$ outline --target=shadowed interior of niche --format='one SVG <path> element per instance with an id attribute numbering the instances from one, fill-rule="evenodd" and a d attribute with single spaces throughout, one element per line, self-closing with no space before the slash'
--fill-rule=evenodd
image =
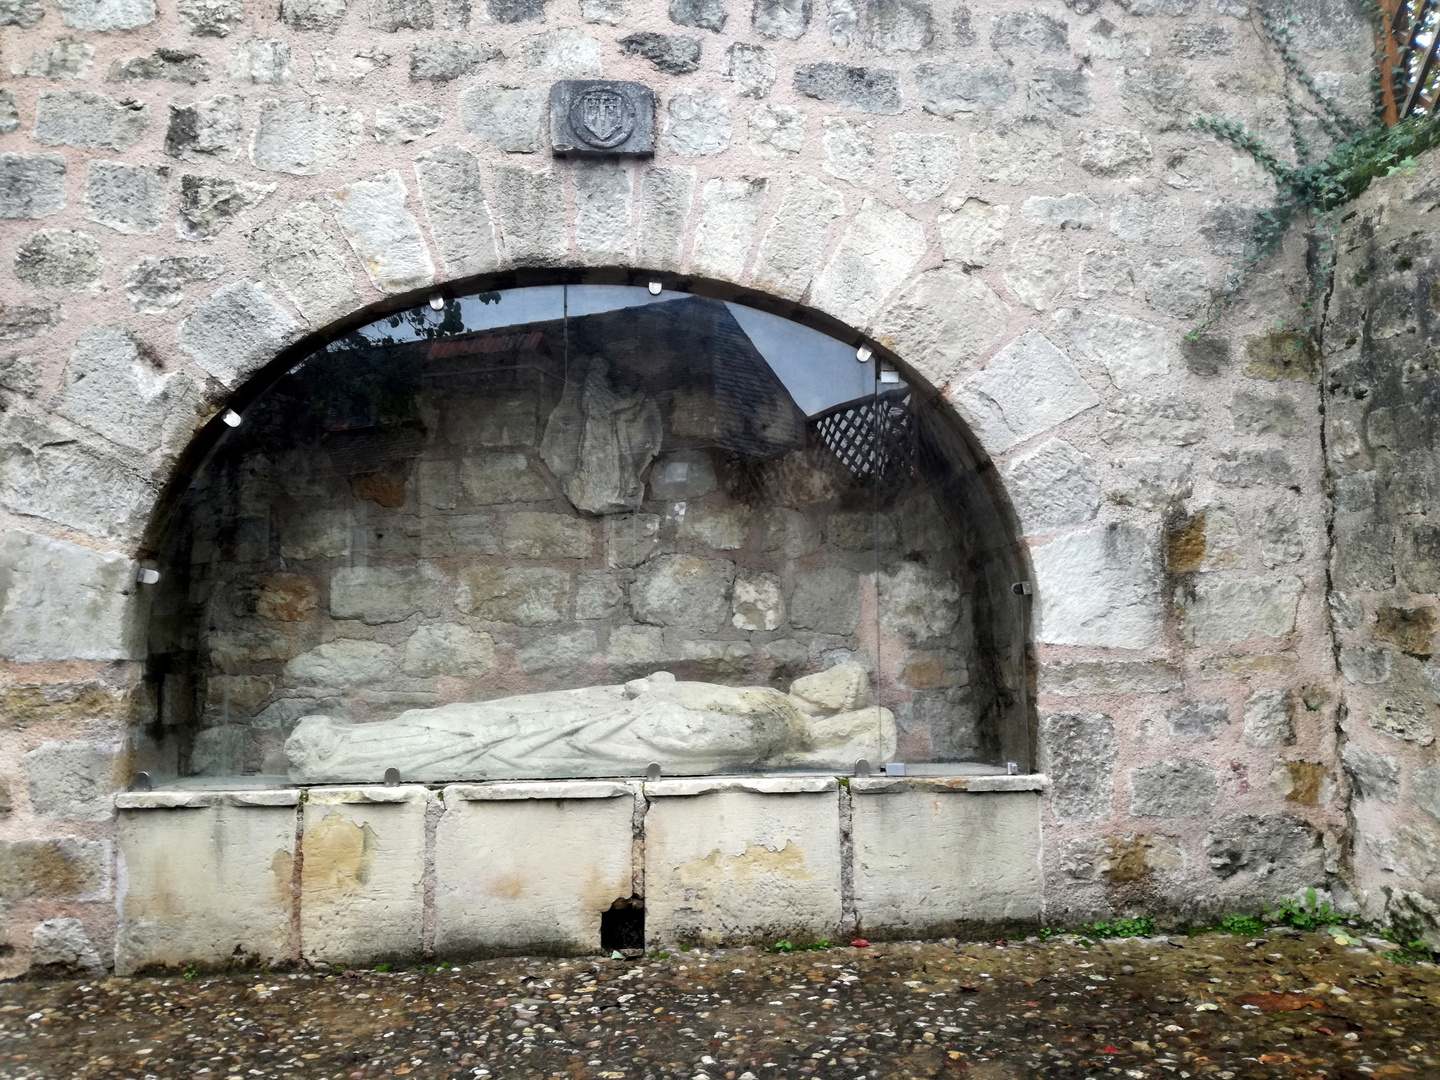
<path id="1" fill-rule="evenodd" d="M 857 757 L 943 771 L 1029 769 L 1024 609 L 1009 587 L 1025 577 L 1014 536 L 954 415 L 895 371 L 816 331 L 740 304 L 621 286 L 544 286 L 465 296 L 391 315 L 319 348 L 261 395 L 197 471 L 166 536 L 149 630 L 149 727 L 174 777 L 297 777 L 296 729 L 310 716 L 309 753 L 378 720 L 410 724 L 374 751 L 374 777 L 395 766 L 409 781 L 638 773 L 665 754 L 668 773 L 849 767 Z M 644 693 L 622 723 L 603 695 L 662 670 L 685 682 L 766 689 L 763 724 L 752 699 L 675 710 L 668 684 L 645 684 L 678 717 L 706 716 L 699 729 L 646 728 Z M 532 695 L 584 691 L 588 720 L 535 720 Z M 470 748 L 461 754 L 413 745 L 441 728 Z M 712 723 L 727 710 L 739 716 L 733 740 Z M 599 712 L 613 730 L 596 736 Z"/>

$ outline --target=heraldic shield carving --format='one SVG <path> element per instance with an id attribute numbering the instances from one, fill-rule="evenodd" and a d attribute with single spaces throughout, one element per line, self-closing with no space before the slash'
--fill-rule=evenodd
<path id="1" fill-rule="evenodd" d="M 651 89 L 639 83 L 604 80 L 569 80 L 553 84 L 551 92 L 551 123 L 552 145 L 555 153 L 595 155 L 640 155 L 654 153 L 654 99 Z"/>

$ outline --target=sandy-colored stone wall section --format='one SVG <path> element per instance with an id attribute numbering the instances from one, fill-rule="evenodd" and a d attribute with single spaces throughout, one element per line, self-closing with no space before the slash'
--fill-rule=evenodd
<path id="1" fill-rule="evenodd" d="M 0 746 L 7 972 L 25 969 L 39 922 L 78 918 L 102 952 L 113 938 L 112 823 L 42 806 L 24 760 L 47 743 L 117 742 L 89 702 L 135 692 L 134 645 L 110 615 L 145 598 L 112 574 L 113 560 L 131 558 L 187 435 L 276 351 L 368 303 L 504 267 L 620 265 L 721 277 L 812 306 L 880 339 L 948 397 L 995 457 L 1033 556 L 1042 756 L 1056 784 L 1043 809 L 1048 910 L 1056 920 L 1138 904 L 1224 908 L 1340 866 L 1317 385 L 1309 355 L 1289 336 L 1305 286 L 1299 245 L 1264 269 L 1224 324 L 1194 344 L 1180 340 L 1244 243 L 1246 211 L 1273 193 L 1251 163 L 1187 126 L 1197 111 L 1243 119 L 1283 143 L 1285 82 L 1245 0 L 997 0 L 988 3 L 591 0 L 302 0 L 263 4 L 236 0 L 18 0 L 3 7 L 3 62 L 12 70 L 0 95 L 0 527 L 8 532 L 0 575 L 0 688 L 8 700 Z M 610 165 L 553 161 L 545 147 L 545 101 L 553 79 L 597 74 L 642 80 L 657 90 L 659 143 L 654 161 Z M 1368 95 L 1369 32 L 1351 0 L 1298 4 L 1297 48 L 1323 84 L 1358 111 Z M 94 774 L 89 756 L 48 751 L 36 759 L 63 788 Z"/>
<path id="2" fill-rule="evenodd" d="M 1345 703 L 1340 760 L 1352 794 L 1349 842 L 1366 910 L 1416 933 L 1440 925 L 1440 764 L 1434 729 L 1440 717 L 1440 668 L 1435 661 L 1435 633 L 1440 627 L 1440 534 L 1435 523 L 1440 467 L 1437 443 L 1435 356 L 1440 343 L 1440 253 L 1434 221 L 1440 190 L 1440 160 L 1433 152 L 1367 191 L 1338 231 L 1335 279 L 1324 328 L 1326 454 L 1334 500 L 1330 549 L 1332 590 L 1330 600 Z"/>

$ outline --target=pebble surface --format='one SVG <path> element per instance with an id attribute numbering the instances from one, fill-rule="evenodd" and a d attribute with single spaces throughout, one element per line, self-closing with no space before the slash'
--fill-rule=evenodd
<path id="1" fill-rule="evenodd" d="M 1081 941 L 887 943 L 776 954 L 753 947 L 619 958 L 507 958 L 397 971 L 288 972 L 16 982 L 0 986 L 0 1078 L 252 1080 L 255 1076 L 362 1080 L 380 1076 L 640 1080 L 772 1080 L 801 1077 L 966 1077 L 984 1080 L 1087 1077 L 1342 1080 L 1440 1077 L 1440 969 L 1430 964 L 1396 964 L 1380 942 L 1292 932 L 1251 939 L 1222 936 Z"/>

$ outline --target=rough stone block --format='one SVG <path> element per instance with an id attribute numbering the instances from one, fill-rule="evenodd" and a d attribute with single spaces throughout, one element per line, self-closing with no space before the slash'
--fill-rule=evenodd
<path id="1" fill-rule="evenodd" d="M 383 293 L 397 293 L 425 287 L 434 282 L 435 270 L 418 222 L 406 206 L 407 191 L 398 171 L 393 170 L 374 178 L 356 181 L 331 193 L 330 200 L 335 218 L 352 249 L 365 267 L 373 285 Z"/>
<path id="2" fill-rule="evenodd" d="M 1369 751 L 1351 741 L 1345 744 L 1341 751 L 1341 760 L 1356 798 L 1363 800 L 1374 800 L 1392 804 L 1398 802 L 1400 769 L 1398 758 Z"/>
<path id="3" fill-rule="evenodd" d="M 997 18 L 992 30 L 991 45 L 998 49 L 1010 48 L 1036 52 L 1064 52 L 1069 49 L 1067 24 L 1040 12 L 1008 12 Z"/>
<path id="4" fill-rule="evenodd" d="M 421 102 L 409 101 L 382 103 L 376 107 L 374 134 L 375 140 L 383 145 L 405 145 L 429 136 L 439 130 L 443 121 L 443 112 L 438 108 Z"/>
<path id="5" fill-rule="evenodd" d="M 486 620 L 526 626 L 549 625 L 563 620 L 569 607 L 570 577 L 561 571 L 550 568 L 475 567 L 460 573 L 460 588 L 456 602 L 461 611 Z"/>
<path id="6" fill-rule="evenodd" d="M 858 574 L 840 567 L 825 567 L 798 574 L 791 600 L 791 624 L 797 628 L 839 635 L 849 635 L 855 632 L 861 613 L 860 581 Z"/>
<path id="7" fill-rule="evenodd" d="M 878 201 L 867 199 L 848 226 L 832 258 L 821 272 L 812 289 L 812 301 L 820 308 L 843 322 L 859 327 L 867 326 L 880 310 L 887 297 L 904 281 L 923 255 L 927 246 L 923 227 L 919 221 L 903 212 Z"/>
<path id="8" fill-rule="evenodd" d="M 545 513 L 520 512 L 511 515 L 505 523 L 502 541 L 504 553 L 511 558 L 536 559 L 588 558 L 594 548 L 594 535 L 592 526 L 584 520 L 569 515 Z"/>
<path id="9" fill-rule="evenodd" d="M 354 522 L 349 507 L 329 507 L 321 505 L 307 508 L 307 512 L 283 522 L 280 531 L 280 556 L 288 560 L 303 560 L 349 556 Z"/>
<path id="10" fill-rule="evenodd" d="M 1011 293 L 1023 303 L 1037 310 L 1048 310 L 1054 307 L 1069 283 L 1071 259 L 1067 247 L 1060 238 L 1049 234 L 1040 234 L 1017 242 L 1012 248 L 1004 279 Z"/>
<path id="11" fill-rule="evenodd" d="M 95 160 L 88 163 L 85 198 L 85 218 L 125 234 L 148 234 L 159 231 L 169 186 L 170 168 L 165 166 L 134 166 L 116 162 Z"/>
<path id="12" fill-rule="evenodd" d="M 1206 815 L 1216 806 L 1219 794 L 1219 780 L 1215 770 L 1202 761 L 1188 758 L 1175 758 L 1128 770 L 1130 797 L 1130 813 L 1132 817 L 1158 817 L 1165 818 Z"/>
<path id="13" fill-rule="evenodd" d="M 1339 587 L 1376 591 L 1392 588 L 1395 583 L 1395 526 L 1386 524 L 1374 524 L 1364 520 L 1342 520 L 1335 523 L 1331 558 L 1332 574 Z"/>
<path id="14" fill-rule="evenodd" d="M 30 958 L 30 971 L 35 972 L 73 974 L 87 973 L 95 976 L 103 973 L 106 966 L 80 919 L 62 917 L 40 921 L 34 928 Z"/>
<path id="15" fill-rule="evenodd" d="M 0 88 L 0 135 L 7 134 L 18 129 L 20 121 L 15 97 L 12 90 Z"/>
<path id="16" fill-rule="evenodd" d="M 697 226 L 691 257 L 692 268 L 698 273 L 722 279 L 738 280 L 744 272 L 758 222 L 765 205 L 769 182 L 763 178 L 734 180 L 711 179 L 701 189 L 700 218 Z"/>
<path id="17" fill-rule="evenodd" d="M 436 247 L 449 274 L 458 277 L 495 270 L 500 262 L 491 214 L 484 200 L 477 160 L 473 154 L 458 147 L 446 146 L 420 154 L 414 162 L 420 192 Z"/>
<path id="18" fill-rule="evenodd" d="M 543 21 L 545 13 L 545 6 L 548 0 L 487 0 L 486 7 L 491 21 L 498 23 L 512 23 L 528 21 Z"/>
<path id="19" fill-rule="evenodd" d="M 176 336 L 178 347 L 201 367 L 227 386 L 234 386 L 273 357 L 298 329 L 294 320 L 259 284 L 239 282 L 222 287 L 195 307 L 178 326 Z"/>
<path id="20" fill-rule="evenodd" d="M 1159 586 L 1158 558 L 1154 538 L 1134 525 L 1111 524 L 1092 527 L 1060 537 L 1031 551 L 1035 573 L 1036 633 L 1038 640 L 1053 644 L 1080 645 L 1120 648 L 1145 648 L 1159 641 L 1163 618 Z"/>
<path id="21" fill-rule="evenodd" d="M 1286 577 L 1267 581 L 1217 581 L 1203 580 L 1196 583 L 1193 594 L 1181 600 L 1183 629 L 1186 640 L 1192 644 L 1203 645 L 1244 641 L 1252 637 L 1279 637 L 1293 630 L 1302 586 L 1299 578 Z"/>
<path id="22" fill-rule="evenodd" d="M 1208 268 L 1203 261 L 1196 259 L 1148 262 L 1140 270 L 1139 281 L 1147 302 L 1158 311 L 1179 318 L 1188 318 L 1196 314 L 1211 297 Z"/>
<path id="23" fill-rule="evenodd" d="M 115 962 L 117 974 L 128 975 L 153 966 L 179 967 L 193 963 L 222 967 L 242 959 L 268 965 L 295 959 L 291 944 L 297 791 L 249 791 L 224 797 L 195 795 L 175 806 L 146 805 L 143 796 L 122 796 L 117 839 L 123 868 Z"/>
<path id="24" fill-rule="evenodd" d="M 720 32 L 728 19 L 728 14 L 724 0 L 670 0 L 667 12 L 672 23 Z"/>
<path id="25" fill-rule="evenodd" d="M 872 186 L 875 160 L 875 149 L 874 145 L 875 125 L 871 122 L 852 121 L 844 118 L 827 117 L 822 119 L 822 143 L 825 153 L 824 169 L 833 175 L 862 187 Z"/>
<path id="26" fill-rule="evenodd" d="M 1039 920 L 1043 911 L 1038 796 L 1027 792 L 969 794 L 964 792 L 913 790 L 865 792 L 852 787 L 852 834 L 854 846 L 854 902 L 860 932 L 936 936 L 971 926 Z"/>
<path id="27" fill-rule="evenodd" d="M 302 811 L 300 906 L 301 953 L 307 960 L 341 964 L 372 963 L 382 959 L 411 959 L 420 952 L 425 868 L 425 818 L 430 795 L 424 788 L 402 787 L 312 788 Z"/>
<path id="28" fill-rule="evenodd" d="M 568 239 L 564 206 L 564 186 L 562 174 L 554 170 L 537 171 L 514 165 L 499 165 L 493 171 L 494 203 L 501 227 L 508 259 L 518 265 L 548 266 L 562 264 L 568 256 Z"/>
<path id="29" fill-rule="evenodd" d="M 1067 357 L 1038 331 L 1031 331 L 996 354 L 985 368 L 952 385 L 951 392 L 957 408 L 989 452 L 998 453 L 1039 434 L 1099 403 L 1099 397 Z"/>
<path id="30" fill-rule="evenodd" d="M 641 264 L 661 269 L 678 269 L 681 263 L 686 226 L 693 201 L 696 178 L 692 169 L 652 167 L 645 171 L 640 206 L 640 219 L 637 256 Z"/>
<path id="31" fill-rule="evenodd" d="M 395 651 L 392 647 L 377 642 L 348 639 L 337 639 L 300 654 L 287 662 L 284 669 L 287 678 L 296 682 L 313 683 L 334 687 L 369 684 L 382 681 L 393 675 Z"/>
<path id="32" fill-rule="evenodd" d="M 841 918 L 839 805 L 834 779 L 818 778 L 811 784 L 820 790 L 762 793 L 749 790 L 722 790 L 693 795 L 666 795 L 667 785 L 685 791 L 683 780 L 646 785 L 647 796 L 652 798 L 645 825 L 646 944 L 691 943 L 706 945 L 785 939 L 799 942 L 837 937 Z"/>
<path id="33" fill-rule="evenodd" d="M 1050 439 L 1028 452 L 1010 460 L 1002 469 L 1002 476 L 1025 535 L 1033 535 L 1093 520 L 1099 509 L 1101 490 L 1095 459 L 1062 440 Z"/>
<path id="34" fill-rule="evenodd" d="M 63 155 L 58 154 L 0 153 L 0 219 L 36 219 L 52 215 L 62 210 L 66 203 L 65 188 L 66 161 Z"/>
<path id="35" fill-rule="evenodd" d="M 730 45 L 726 50 L 722 74 L 731 81 L 740 96 L 759 99 L 766 96 L 777 78 L 777 67 L 773 52 L 762 46 L 738 42 Z"/>
<path id="36" fill-rule="evenodd" d="M 435 951 L 444 956 L 484 955 L 507 952 L 573 954 L 595 953 L 600 947 L 601 916 L 616 900 L 632 897 L 634 792 L 620 783 L 571 781 L 447 787 L 444 793 L 445 811 L 438 821 L 436 836 Z"/>
<path id="37" fill-rule="evenodd" d="M 748 119 L 748 142 L 751 152 L 758 158 L 785 158 L 800 154 L 805 142 L 806 115 L 801 109 L 783 105 L 760 105 L 751 110 Z"/>
<path id="38" fill-rule="evenodd" d="M 26 30 L 43 19 L 44 9 L 40 0 L 6 0 L 5 4 L 0 4 L 0 26 L 16 26 Z"/>
<path id="39" fill-rule="evenodd" d="M 192 162 L 234 161 L 240 156 L 244 134 L 241 112 L 242 102 L 240 98 L 228 95 L 220 95 L 186 106 L 169 105 L 169 119 L 163 149 L 168 156 Z"/>
<path id="40" fill-rule="evenodd" d="M 1367 719 L 1371 728 L 1393 738 L 1416 743 L 1421 746 L 1431 746 L 1435 740 L 1433 726 L 1427 714 L 1428 710 L 1423 702 L 1390 699 L 1386 699 L 1371 709 Z"/>
<path id="41" fill-rule="evenodd" d="M 1183 684 L 1183 675 L 1175 665 L 1154 661 L 1079 661 L 1042 664 L 1039 687 L 1040 693 L 1061 696 L 1074 696 L 1165 693 L 1180 689 Z"/>
<path id="42" fill-rule="evenodd" d="M 660 516 L 651 514 L 631 514 L 627 515 L 608 515 L 605 520 L 605 541 L 607 565 L 614 568 L 622 568 L 638 566 L 651 556 L 657 548 L 660 523 Z"/>
<path id="43" fill-rule="evenodd" d="M 313 324 L 321 325 L 351 312 L 360 304 L 358 294 L 353 284 L 350 267 L 340 248 L 331 238 L 323 211 L 313 202 L 296 202 L 248 232 L 247 238 L 251 250 L 281 293 Z"/>
<path id="44" fill-rule="evenodd" d="M 406 674 L 422 677 L 457 676 L 473 678 L 483 675 L 493 667 L 495 655 L 493 641 L 490 635 L 473 631 L 458 624 L 420 626 L 407 640 L 403 652 L 403 669 Z"/>
<path id="45" fill-rule="evenodd" d="M 0 842 L 0 900 L 11 901 L 94 901 L 108 898 L 112 873 L 110 845 L 103 841 L 70 836 Z"/>
<path id="46" fill-rule="evenodd" d="M 258 124 L 250 149 L 251 162 L 259 169 L 305 176 L 318 174 L 343 160 L 353 158 L 358 151 L 364 127 L 363 115 L 343 105 L 308 99 L 283 101 L 270 99 L 261 102 Z"/>
<path id="47" fill-rule="evenodd" d="M 1161 396 L 1150 393 L 1131 393 L 1111 400 L 1100 424 L 1100 435 L 1106 442 L 1133 441 L 1187 446 L 1199 442 L 1208 429 L 1202 419 L 1200 407 L 1195 401 L 1175 396 Z"/>
<path id="48" fill-rule="evenodd" d="M 891 136 L 891 169 L 896 188 L 911 202 L 925 202 L 944 194 L 954 180 L 960 165 L 960 150 L 957 138 L 951 135 L 898 132 Z"/>
<path id="49" fill-rule="evenodd" d="M 482 82 L 466 90 L 460 95 L 460 119 L 465 129 L 480 139 L 505 152 L 532 153 L 539 151 L 545 144 L 545 123 L 546 101 L 542 89 L 495 86 Z"/>
<path id="50" fill-rule="evenodd" d="M 227 74 L 231 79 L 245 81 L 259 85 L 284 85 L 292 81 L 291 49 L 287 42 L 276 39 L 253 39 L 237 43 L 232 47 L 227 64 Z"/>
<path id="51" fill-rule="evenodd" d="M 966 197 L 946 200 L 936 220 L 946 260 L 970 267 L 985 266 L 1003 242 L 1004 230 L 1009 214 L 1009 206 L 990 204 L 980 199 Z"/>
<path id="52" fill-rule="evenodd" d="M 66 365 L 56 408 L 59 413 L 105 436 L 113 442 L 144 452 L 175 450 L 192 432 L 200 411 L 199 390 L 188 376 L 177 372 L 159 374 L 136 340 L 125 328 L 103 325 L 90 327 L 81 335 Z"/>
<path id="53" fill-rule="evenodd" d="M 1040 767 L 1051 779 L 1050 808 L 1056 819 L 1062 822 L 1075 822 L 1105 819 L 1113 814 L 1113 774 L 1118 752 L 1118 741 L 1114 722 L 1109 716 L 1095 713 L 1061 713 L 1042 716 L 1040 723 Z"/>
<path id="54" fill-rule="evenodd" d="M 598 78 L 602 72 L 600 41 L 572 28 L 557 28 L 518 42 L 515 54 L 523 70 L 530 70 L 554 79 Z"/>
<path id="55" fill-rule="evenodd" d="M 1208 739 L 1219 729 L 1230 722 L 1229 703 L 1222 699 L 1186 703 L 1167 712 L 1167 719 L 1172 737 L 1184 739 Z"/>
<path id="56" fill-rule="evenodd" d="M 731 613 L 730 589 L 734 579 L 735 568 L 732 562 L 705 559 L 687 555 L 667 555 L 652 559 L 642 567 L 631 590 L 631 606 L 635 616 L 641 622 L 664 626 L 682 626 L 715 632 L 728 624 Z"/>
<path id="57" fill-rule="evenodd" d="M 809 287 L 822 257 L 830 222 L 844 212 L 844 202 L 841 193 L 812 177 L 798 176 L 791 181 L 760 247 L 755 274 L 756 284 L 789 299 L 799 299 Z"/>
<path id="58" fill-rule="evenodd" d="M 46 229 L 30 234 L 17 245 L 13 266 L 15 275 L 19 280 L 35 286 L 71 289 L 94 289 L 99 286 L 102 272 L 101 251 L 99 243 L 87 233 L 60 229 Z"/>
<path id="59" fill-rule="evenodd" d="M 1282 451 L 1274 449 L 1245 449 L 1236 451 L 1222 451 L 1217 455 L 1218 459 L 1211 472 L 1217 483 L 1238 488 L 1262 486 L 1291 486 L 1296 482 L 1295 471 L 1290 458 Z"/>
<path id="60" fill-rule="evenodd" d="M 1170 332 L 1152 324 L 1114 313 L 1087 310 L 1077 314 L 1065 322 L 1066 333 L 1077 354 L 1105 368 L 1115 386 L 1122 390 L 1142 390 L 1164 380 L 1169 372 L 1174 350 Z"/>
<path id="61" fill-rule="evenodd" d="M 431 40 L 417 43 L 412 49 L 409 71 L 411 81 L 449 82 L 470 74 L 482 63 L 503 58 L 498 46 L 461 40 Z"/>
<path id="62" fill-rule="evenodd" d="M 462 490 L 471 502 L 482 505 L 550 499 L 552 493 L 543 478 L 531 468 L 528 456 L 518 453 L 493 453 L 480 458 L 470 457 L 462 463 L 460 477 Z"/>
<path id="63" fill-rule="evenodd" d="M 181 26 L 186 32 L 196 36 L 225 38 L 243 22 L 243 6 L 241 0 L 177 0 L 177 14 Z"/>
<path id="64" fill-rule="evenodd" d="M 755 0 L 752 8 L 751 21 L 753 29 L 763 37 L 795 40 L 802 36 L 809 24 L 812 12 L 813 0 Z"/>
<path id="65" fill-rule="evenodd" d="M 109 660 L 130 659 L 139 655 L 138 629 L 131 607 L 136 589 L 134 561 L 119 554 L 24 532 L 8 532 L 0 542 L 0 651 L 6 660 L 21 663 L 71 659 Z"/>
<path id="66" fill-rule="evenodd" d="M 871 0 L 867 5 L 867 13 L 865 41 L 869 49 L 887 54 L 922 52 L 930 48 L 935 42 L 935 18 L 930 5 L 922 0 Z"/>
<path id="67" fill-rule="evenodd" d="M 683 519 L 677 531 L 677 541 L 696 543 L 715 550 L 736 550 L 744 547 L 748 537 L 751 514 L 750 506 L 698 507 L 690 510 Z"/>
<path id="68" fill-rule="evenodd" d="M 635 177 L 631 170 L 612 161 L 581 160 L 574 166 L 576 209 L 574 228 L 577 248 L 603 262 L 628 263 L 633 257 L 633 231 L 631 223 L 631 207 Z"/>
<path id="69" fill-rule="evenodd" d="M 193 85 L 210 79 L 209 60 L 199 53 L 183 50 L 160 47 L 148 55 L 132 57 L 113 63 L 106 77 L 108 81 L 162 81 L 182 83 Z"/>
<path id="70" fill-rule="evenodd" d="M 1211 870 L 1221 878 L 1231 880 L 1231 887 L 1251 887 L 1268 895 L 1292 895 L 1305 889 L 1324 885 L 1326 853 L 1322 836 L 1314 826 L 1298 818 L 1282 815 L 1247 815 L 1227 816 L 1212 827 L 1206 838 L 1206 855 Z"/>
<path id="71" fill-rule="evenodd" d="M 646 59 L 660 72 L 671 75 L 689 74 L 699 68 L 701 53 L 700 39 L 684 35 L 670 35 L 643 31 L 622 37 L 617 44 L 620 52 L 625 55 L 635 55 Z"/>
<path id="72" fill-rule="evenodd" d="M 368 0 L 368 25 L 373 29 L 392 34 L 402 29 L 425 30 L 433 28 L 435 24 L 435 10 L 431 0 Z"/>
<path id="73" fill-rule="evenodd" d="M 46 742 L 20 756 L 26 774 L 32 813 L 41 818 L 80 821 L 108 821 L 112 815 L 112 796 L 129 782 L 130 761 L 119 744 L 80 740 L 76 742 Z"/>
<path id="74" fill-rule="evenodd" d="M 722 96 L 698 89 L 687 89 L 677 93 L 667 101 L 664 127 L 664 142 L 671 152 L 684 157 L 712 156 L 720 153 L 729 147 L 732 135 L 732 124 L 729 101 Z"/>
<path id="75" fill-rule="evenodd" d="M 130 30 L 153 23 L 158 13 L 155 0 L 60 0 L 61 19 L 65 26 L 79 30 L 99 31 Z"/>
<path id="76" fill-rule="evenodd" d="M 281 0 L 279 10 L 281 21 L 292 30 L 331 33 L 337 30 L 344 18 L 347 8 L 347 0 Z"/>
<path id="77" fill-rule="evenodd" d="M 933 64 L 920 66 L 916 71 L 915 78 L 921 106 L 925 112 L 946 118 L 995 108 L 1009 100 L 1015 92 L 1016 84 L 1008 69 L 977 67 L 966 65 Z"/>
<path id="78" fill-rule="evenodd" d="M 1060 138 L 1049 126 L 1031 122 L 1023 122 L 995 130 L 984 130 L 972 133 L 969 140 L 981 176 L 987 180 L 1020 184 L 1056 182 L 1063 180 L 1064 158 Z"/>
<path id="79" fill-rule="evenodd" d="M 1295 737 L 1292 719 L 1292 706 L 1290 693 L 1285 688 L 1255 691 L 1245 705 L 1243 735 L 1248 745 L 1260 748 L 1273 748 L 1294 742 Z"/>
<path id="80" fill-rule="evenodd" d="M 370 625 L 404 621 L 417 613 L 434 618 L 440 612 L 440 584 L 437 578 L 416 567 L 351 566 L 337 568 L 332 572 L 330 586 L 330 614 L 337 619 L 358 619 Z"/>
<path id="81" fill-rule="evenodd" d="M 856 67 L 830 62 L 821 62 L 797 67 L 794 78 L 795 91 L 808 97 L 856 111 L 875 114 L 899 114 L 902 108 L 898 72 L 893 70 Z"/>

